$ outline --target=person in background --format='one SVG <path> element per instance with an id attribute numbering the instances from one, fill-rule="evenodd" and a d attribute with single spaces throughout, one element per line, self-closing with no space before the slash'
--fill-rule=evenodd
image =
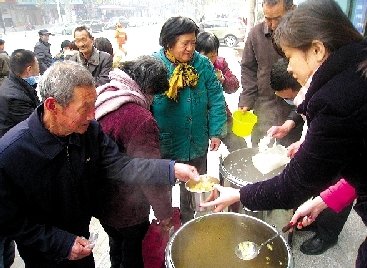
<path id="1" fill-rule="evenodd" d="M 238 90 L 239 86 L 239 82 L 237 78 L 231 71 L 228 66 L 228 64 L 224 58 L 218 56 L 218 52 L 220 44 L 218 38 L 214 34 L 206 32 L 200 32 L 197 37 L 196 46 L 196 51 L 208 57 L 214 66 L 217 77 L 221 83 L 225 93 L 230 94 L 234 93 Z M 236 136 L 232 131 L 232 127 L 233 121 L 231 112 L 226 103 L 227 121 L 227 134 L 222 140 L 222 141 L 230 152 L 243 148 L 247 147 L 246 142 L 243 138 Z"/>
<path id="2" fill-rule="evenodd" d="M 32 51 L 21 49 L 17 49 L 12 54 L 10 58 L 10 72 L 9 77 L 5 78 L 5 79 L 0 87 L 0 138 L 11 128 L 28 117 L 40 103 L 36 90 L 37 85 L 34 77 L 39 75 L 39 64 L 36 55 Z"/>
<path id="3" fill-rule="evenodd" d="M 129 61 L 110 72 L 111 82 L 97 88 L 96 113 L 96 118 L 101 125 L 103 131 L 117 143 L 121 151 L 132 157 L 149 158 L 161 158 L 159 143 L 159 132 L 157 124 L 149 109 L 154 95 L 168 90 L 167 70 L 161 61 L 151 56 L 143 56 L 133 61 Z M 156 186 L 128 185 L 121 187 L 112 183 L 104 190 L 109 198 L 106 202 L 106 207 L 110 208 L 99 218 L 109 236 L 111 268 L 144 268 L 142 253 L 142 241 L 149 227 L 149 214 L 151 205 L 163 231 L 169 224 L 172 216 L 171 199 L 171 188 L 167 186 Z"/>
<path id="4" fill-rule="evenodd" d="M 106 52 L 100 51 L 96 49 L 93 45 L 94 38 L 93 37 L 90 29 L 85 26 L 81 26 L 74 29 L 74 37 L 76 46 L 78 47 L 79 53 L 71 57 L 70 60 L 77 62 L 83 65 L 92 75 L 95 79 L 97 87 L 98 86 L 105 84 L 109 82 L 109 73 L 112 69 L 112 56 Z"/>
<path id="5" fill-rule="evenodd" d="M 125 45 L 127 40 L 127 36 L 126 32 L 124 28 L 120 22 L 119 21 L 116 25 L 115 33 L 115 37 L 117 45 L 117 50 L 116 48 L 113 60 L 113 67 L 116 68 L 127 59 L 127 52 L 126 47 Z"/>
<path id="6" fill-rule="evenodd" d="M 294 9 L 293 0 L 262 0 L 262 6 L 264 17 L 264 21 L 258 24 L 251 29 L 246 40 L 241 63 L 241 81 L 243 90 L 240 94 L 238 108 L 244 112 L 251 110 L 258 116 L 258 120 L 252 132 L 251 137 L 252 145 L 257 146 L 260 139 L 267 135 L 267 130 L 274 125 L 280 125 L 285 121 L 292 109 L 292 106 L 288 105 L 283 99 L 275 95 L 273 90 L 270 85 L 270 74 L 272 66 L 280 57 L 273 45 L 272 40 L 272 35 L 282 17 L 289 11 Z M 299 139 L 300 134 L 292 131 L 288 135 L 277 141 L 280 145 L 288 146 L 295 140 Z"/>
<path id="7" fill-rule="evenodd" d="M 358 196 L 357 202 L 354 208 L 361 217 L 364 223 L 367 223 L 366 199 L 367 187 L 366 181 L 367 173 L 366 168 L 367 106 L 367 80 L 364 75 L 366 71 L 366 65 L 361 69 L 360 65 L 367 57 L 367 43 L 356 29 L 340 7 L 334 0 L 306 0 L 284 17 L 274 34 L 275 43 L 282 48 L 285 55 L 289 60 L 288 70 L 302 86 L 312 77 L 311 82 L 304 100 L 298 107 L 298 111 L 307 117 L 308 130 L 304 141 L 297 152 L 281 174 L 271 179 L 242 187 L 240 190 L 236 189 L 218 187 L 221 191 L 219 199 L 201 206 L 217 205 L 216 210 L 221 210 L 226 206 L 241 199 L 243 205 L 252 210 L 259 210 L 279 208 L 293 208 L 298 206 L 310 197 L 318 194 L 332 183 L 334 179 L 343 176 L 355 189 Z M 367 267 L 367 239 L 360 246 L 356 263 L 356 268 Z"/>
<path id="8" fill-rule="evenodd" d="M 116 143 L 105 134 L 94 118 L 96 97 L 95 82 L 89 71 L 79 64 L 71 61 L 64 61 L 53 64 L 44 74 L 38 86 L 43 102 L 28 118 L 9 130 L 0 140 L 0 233 L 0 237 L 7 237 L 16 241 L 20 255 L 24 261 L 27 268 L 55 268 L 59 267 L 88 268 L 95 267 L 92 251 L 93 245 L 88 239 L 91 216 L 98 215 L 109 207 L 101 206 L 104 196 L 100 190 L 108 183 L 120 180 L 122 188 L 127 184 L 144 184 L 148 187 L 159 185 L 163 187 L 173 186 L 177 178 L 183 181 L 197 178 L 198 174 L 194 167 L 166 159 L 145 159 L 131 158 L 120 152 Z"/>
<path id="9" fill-rule="evenodd" d="M 5 41 L 2 39 L 0 39 L 0 85 L 1 85 L 3 80 L 9 75 L 9 56 L 7 52 L 6 52 L 4 48 L 5 46 Z"/>
<path id="10" fill-rule="evenodd" d="M 199 31 L 198 27 L 192 19 L 185 17 L 172 17 L 165 22 L 161 29 L 159 43 L 163 47 L 153 55 L 161 60 L 168 70 L 169 88 L 165 93 L 155 95 L 152 106 L 152 112 L 158 124 L 160 135 L 160 146 L 162 158 L 174 159 L 195 166 L 200 174 L 206 173 L 207 167 L 207 155 L 208 147 L 212 150 L 217 150 L 222 139 L 226 134 L 226 118 L 225 103 L 222 86 L 215 73 L 214 68 L 208 58 L 195 51 L 196 38 Z M 182 183 L 180 189 L 180 206 L 182 222 L 186 222 L 194 217 L 194 212 L 190 205 L 191 196 Z"/>
<path id="11" fill-rule="evenodd" d="M 34 48 L 34 53 L 35 53 L 39 63 L 40 72 L 41 76 L 45 71 L 48 68 L 52 65 L 54 61 L 52 55 L 50 51 L 50 47 L 51 45 L 49 42 L 50 35 L 53 35 L 48 30 L 44 29 L 38 32 L 39 36 L 39 40 L 36 44 Z"/>
<path id="12" fill-rule="evenodd" d="M 301 252 L 308 255 L 316 255 L 321 254 L 337 243 L 338 237 L 342 230 L 344 225 L 348 218 L 352 206 L 350 205 L 337 213 L 330 209 L 323 211 L 314 224 L 308 228 L 304 229 L 314 231 L 315 235 L 303 242 L 300 248 Z M 289 64 L 287 60 L 282 58 L 274 64 L 271 73 L 271 85 L 277 95 L 283 98 L 296 108 L 293 101 L 297 96 L 300 90 L 301 86 L 291 75 L 287 70 Z M 297 127 L 299 132 L 301 132 L 304 120 L 303 120 L 302 116 L 294 111 L 292 111 L 289 116 L 282 126 L 273 126 L 268 131 L 269 135 L 275 138 L 281 138 L 288 134 L 291 129 Z M 289 156 L 293 157 L 295 153 L 292 145 L 289 146 Z M 307 131 L 307 126 L 305 126 L 304 135 Z M 282 81 L 288 83 L 286 84 L 279 83 Z M 280 87 L 286 90 L 279 90 Z M 329 222 L 333 222 L 332 226 Z M 299 141 L 292 141 L 296 143 Z M 300 139 L 303 140 L 304 136 Z M 337 182 L 338 178 L 334 181 Z"/>
<path id="13" fill-rule="evenodd" d="M 297 127 L 299 132 L 301 133 L 304 121 L 301 115 L 296 112 L 296 107 L 293 101 L 297 95 L 301 87 L 301 86 L 297 81 L 287 70 L 288 62 L 286 59 L 282 58 L 273 64 L 270 75 L 270 84 L 272 88 L 277 96 L 283 98 L 285 102 L 292 106 L 292 110 L 288 116 L 287 120 L 280 126 L 272 126 L 267 132 L 267 134 L 276 139 L 280 139 L 288 135 L 291 130 Z M 295 140 L 291 142 L 295 142 Z"/>
<path id="14" fill-rule="evenodd" d="M 106 52 L 112 56 L 114 55 L 113 47 L 111 43 L 108 38 L 103 37 L 99 37 L 94 39 L 94 46 L 97 50 L 101 51 Z"/>
<path id="15" fill-rule="evenodd" d="M 13 52 L 9 61 L 10 69 L 9 77 L 6 77 L 0 87 L 0 138 L 11 128 L 28 117 L 40 103 L 34 85 L 28 83 L 30 77 L 39 75 L 39 68 L 37 59 L 35 55 L 32 51 L 22 49 L 18 49 Z M 14 261 L 15 253 L 15 244 L 13 240 L 9 239 L 0 239 L 0 268 L 9 268 Z"/>
<path id="16" fill-rule="evenodd" d="M 124 28 L 120 22 L 119 22 L 117 23 L 116 24 L 115 34 L 114 36 L 116 40 L 118 47 L 117 47 L 118 49 L 117 50 L 123 54 L 125 57 L 127 54 L 127 53 L 126 49 L 124 45 L 125 45 L 127 40 L 127 36 L 126 32 Z"/>
<path id="17" fill-rule="evenodd" d="M 61 50 L 55 57 L 55 61 L 61 61 L 70 59 L 70 57 L 71 57 L 77 53 L 77 50 L 75 50 L 74 51 L 72 42 L 68 40 L 64 40 L 61 44 Z"/>

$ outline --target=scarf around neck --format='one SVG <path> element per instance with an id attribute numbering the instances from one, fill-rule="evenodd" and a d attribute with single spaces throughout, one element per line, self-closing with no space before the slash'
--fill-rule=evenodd
<path id="1" fill-rule="evenodd" d="M 164 52 L 166 56 L 172 63 L 174 63 L 176 66 L 170 79 L 169 80 L 169 89 L 165 93 L 167 97 L 176 101 L 177 99 L 178 91 L 187 86 L 192 88 L 196 86 L 198 82 L 199 77 L 197 72 L 194 67 L 187 63 L 180 63 L 168 50 Z"/>
<path id="2" fill-rule="evenodd" d="M 135 81 L 130 78 L 126 73 L 119 69 L 115 69 L 110 72 L 109 76 L 111 80 L 110 82 L 101 86 L 97 87 L 97 98 L 95 106 L 96 107 L 95 116 L 96 120 L 98 120 L 107 114 L 118 109 L 124 104 L 131 102 L 135 103 L 141 106 L 146 109 L 149 109 L 149 101 Z"/>

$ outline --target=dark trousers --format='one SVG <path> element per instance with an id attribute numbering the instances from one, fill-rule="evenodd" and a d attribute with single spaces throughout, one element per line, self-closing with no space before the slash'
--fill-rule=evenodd
<path id="1" fill-rule="evenodd" d="M 122 228 L 115 228 L 105 225 L 103 226 L 109 237 L 111 268 L 144 268 L 142 253 L 142 242 L 149 227 L 149 220 L 140 224 L 128 227 Z"/>
<path id="2" fill-rule="evenodd" d="M 0 268 L 11 268 L 9 267 L 13 264 L 15 256 L 15 244 L 13 240 L 5 239 L 0 239 Z"/>
<path id="3" fill-rule="evenodd" d="M 194 218 L 194 214 L 195 212 L 192 207 L 191 202 L 191 193 L 185 188 L 185 184 L 181 182 L 180 187 L 180 204 L 181 218 L 182 224 Z M 207 171 L 207 155 L 188 161 L 183 161 L 182 163 L 188 164 L 196 167 L 197 170 L 200 175 L 205 174 Z"/>
<path id="4" fill-rule="evenodd" d="M 360 246 L 358 250 L 358 253 L 355 267 L 358 268 L 366 268 L 367 266 L 367 237 L 365 240 Z"/>
<path id="5" fill-rule="evenodd" d="M 347 207 L 343 209 L 340 213 L 333 212 L 332 210 L 328 208 L 323 211 L 316 219 L 315 224 L 316 222 L 317 232 L 318 236 L 325 241 L 336 241 L 346 222 L 350 213 L 353 203 Z"/>

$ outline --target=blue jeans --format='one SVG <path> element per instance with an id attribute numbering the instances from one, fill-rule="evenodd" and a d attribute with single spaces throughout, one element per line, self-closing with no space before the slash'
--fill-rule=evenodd
<path id="1" fill-rule="evenodd" d="M 0 241 L 0 268 L 11 268 L 9 267 L 13 264 L 15 256 L 15 245 L 14 241 L 3 238 L 1 238 Z"/>

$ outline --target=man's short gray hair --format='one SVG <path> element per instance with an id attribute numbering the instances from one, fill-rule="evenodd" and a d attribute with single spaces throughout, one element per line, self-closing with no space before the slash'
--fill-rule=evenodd
<path id="1" fill-rule="evenodd" d="M 266 4 L 267 5 L 273 6 L 283 2 L 286 9 L 286 10 L 290 10 L 292 9 L 294 5 L 293 4 L 293 0 L 263 0 L 263 1 L 262 5 Z"/>
<path id="2" fill-rule="evenodd" d="M 58 103 L 64 107 L 68 105 L 71 101 L 73 97 L 75 87 L 82 86 L 88 86 L 95 87 L 95 83 L 94 79 L 89 71 L 84 67 L 78 63 L 71 61 L 65 61 L 61 62 L 57 62 L 55 63 L 45 71 L 39 84 L 38 83 L 38 88 L 43 101 L 48 98 L 51 97 L 55 98 Z"/>

